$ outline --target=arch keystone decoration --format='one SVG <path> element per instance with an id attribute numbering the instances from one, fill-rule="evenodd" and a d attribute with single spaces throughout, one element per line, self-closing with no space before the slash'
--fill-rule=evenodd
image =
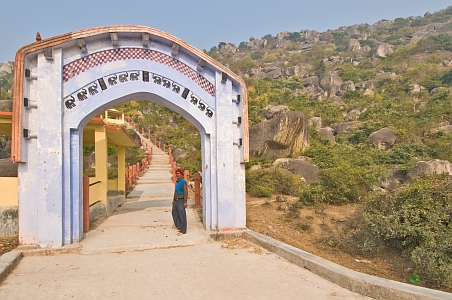
<path id="1" fill-rule="evenodd" d="M 248 160 L 248 119 L 246 87 L 242 79 L 203 52 L 198 50 L 181 40 L 164 32 L 144 26 L 108 26 L 82 30 L 39 41 L 23 47 L 16 53 L 13 113 L 13 138 L 11 159 L 18 163 L 19 189 L 19 239 L 21 244 L 38 244 L 43 247 L 57 247 L 81 240 L 83 236 L 81 163 L 83 127 L 95 116 L 112 106 L 132 100 L 148 100 L 164 106 L 180 114 L 197 127 L 201 135 L 203 176 L 203 219 L 205 229 L 222 231 L 246 228 L 245 185 L 245 164 Z"/>

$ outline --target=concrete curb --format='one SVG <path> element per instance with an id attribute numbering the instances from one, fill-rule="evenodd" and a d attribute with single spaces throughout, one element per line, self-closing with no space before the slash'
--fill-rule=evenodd
<path id="1" fill-rule="evenodd" d="M 349 290 L 375 299 L 396 300 L 400 300 L 404 299 L 408 300 L 447 299 L 452 299 L 452 294 L 398 282 L 377 277 L 361 273 L 344 267 L 304 251 L 281 242 L 256 232 L 250 230 L 245 232 L 245 239 L 276 254 L 281 257 L 301 267 L 303 267 L 320 276 L 340 286 Z"/>
<path id="2" fill-rule="evenodd" d="M 21 252 L 16 250 L 14 250 L 0 256 L 0 284 L 8 275 L 19 263 L 23 256 Z"/>
<path id="3" fill-rule="evenodd" d="M 65 246 L 64 246 L 57 248 L 39 248 L 39 246 L 36 246 L 36 248 L 23 248 L 22 250 L 21 246 L 16 249 L 21 252 L 24 257 L 29 256 L 48 256 L 60 254 L 78 254 L 80 253 L 82 248 L 80 244 L 79 243 L 76 243 Z"/>

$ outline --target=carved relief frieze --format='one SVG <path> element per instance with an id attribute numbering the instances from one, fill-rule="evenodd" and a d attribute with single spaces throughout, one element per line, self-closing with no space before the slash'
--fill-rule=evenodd
<path id="1" fill-rule="evenodd" d="M 142 70 L 131 70 L 106 75 L 93 81 L 64 97 L 64 104 L 67 110 L 72 110 L 81 102 L 90 100 L 98 95 L 100 91 L 111 89 L 124 84 L 129 84 L 137 81 L 148 82 L 162 88 L 167 89 L 187 100 L 193 105 L 195 106 L 209 118 L 213 118 L 214 110 L 205 103 L 201 98 L 185 87 L 174 81 L 158 74 Z"/>

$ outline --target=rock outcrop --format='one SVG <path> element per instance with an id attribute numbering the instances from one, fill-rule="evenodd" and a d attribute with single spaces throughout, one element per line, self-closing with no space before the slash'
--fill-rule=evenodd
<path id="1" fill-rule="evenodd" d="M 221 54 L 226 53 L 236 53 L 238 49 L 237 48 L 234 43 L 227 43 L 226 45 L 222 45 L 219 50 L 219 51 Z"/>
<path id="2" fill-rule="evenodd" d="M 9 112 L 13 111 L 12 110 L 12 104 L 13 104 L 12 100 L 0 100 L 0 111 Z"/>
<path id="3" fill-rule="evenodd" d="M 294 159 L 288 158 L 284 158 L 278 159 L 272 164 L 275 166 L 283 166 L 291 171 L 295 174 L 300 175 L 305 181 L 310 183 L 318 181 L 319 177 L 320 168 L 317 166 L 309 162 L 302 157 Z"/>
<path id="4" fill-rule="evenodd" d="M 369 142 L 379 149 L 383 150 L 387 150 L 393 146 L 395 142 L 397 137 L 393 132 L 391 128 L 383 128 L 379 130 L 372 133 L 369 137 Z"/>
<path id="5" fill-rule="evenodd" d="M 318 129 L 322 138 L 328 140 L 333 143 L 335 143 L 334 129 L 330 127 L 323 127 Z"/>
<path id="6" fill-rule="evenodd" d="M 352 122 L 339 123 L 334 125 L 333 127 L 335 134 L 335 135 L 342 134 L 350 135 L 353 133 L 355 128 L 358 128 L 364 125 L 364 123 L 363 122 L 355 121 L 350 121 Z"/>
<path id="7" fill-rule="evenodd" d="M 173 158 L 177 161 L 179 158 L 184 157 L 188 154 L 188 151 L 183 149 L 179 149 L 179 148 L 177 149 L 173 152 L 172 153 Z"/>
<path id="8" fill-rule="evenodd" d="M 285 113 L 289 111 L 289 108 L 286 106 L 281 105 L 277 106 L 269 105 L 259 111 L 258 115 L 260 116 L 264 116 L 266 119 L 270 119 L 275 117 L 283 113 Z"/>
<path id="9" fill-rule="evenodd" d="M 358 51 L 362 48 L 361 47 L 359 40 L 355 39 L 350 39 L 347 44 L 346 49 L 349 51 Z"/>
<path id="10" fill-rule="evenodd" d="M 7 61 L 3 63 L 0 63 L 0 76 L 4 76 L 13 72 L 14 68 L 14 63 L 12 62 Z"/>
<path id="11" fill-rule="evenodd" d="M 257 124 L 252 126 L 249 131 L 250 141 L 250 154 L 259 157 L 266 156 L 264 157 L 275 158 L 286 157 L 305 149 L 309 144 L 308 122 L 304 115 L 300 112 L 288 111 L 290 112 L 283 113 L 269 120 L 264 120 Z"/>
<path id="12" fill-rule="evenodd" d="M 390 55 L 394 52 L 393 47 L 391 44 L 385 43 L 378 43 L 374 45 L 376 53 L 377 56 L 380 57 L 384 58 Z"/>
<path id="13" fill-rule="evenodd" d="M 446 173 L 450 175 L 452 175 L 452 165 L 449 161 L 436 159 L 431 161 L 425 162 L 427 161 L 422 161 L 418 162 L 414 168 L 408 172 L 407 177 L 410 179 L 418 177 L 424 174 L 430 175 L 435 173 L 438 174 Z"/>
<path id="14" fill-rule="evenodd" d="M 339 90 L 343 83 L 343 81 L 339 75 L 332 73 L 324 73 L 320 78 L 320 87 L 325 91 L 329 91 L 332 86 L 337 86 L 339 87 L 338 91 Z"/>

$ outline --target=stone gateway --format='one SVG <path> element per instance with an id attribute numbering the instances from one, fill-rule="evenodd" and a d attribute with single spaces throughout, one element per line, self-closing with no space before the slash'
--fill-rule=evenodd
<path id="1" fill-rule="evenodd" d="M 13 139 L 11 159 L 18 164 L 19 190 L 19 238 L 21 244 L 38 244 L 42 247 L 58 247 L 82 240 L 82 159 L 83 127 L 95 116 L 112 106 L 132 100 L 148 100 L 164 106 L 180 114 L 196 126 L 201 135 L 203 176 L 203 219 L 206 230 L 225 231 L 246 228 L 245 199 L 245 164 L 248 160 L 248 120 L 246 87 L 242 79 L 204 53 L 175 37 L 155 29 L 143 26 L 110 26 L 82 30 L 38 41 L 19 49 L 16 55 L 13 113 Z"/>

